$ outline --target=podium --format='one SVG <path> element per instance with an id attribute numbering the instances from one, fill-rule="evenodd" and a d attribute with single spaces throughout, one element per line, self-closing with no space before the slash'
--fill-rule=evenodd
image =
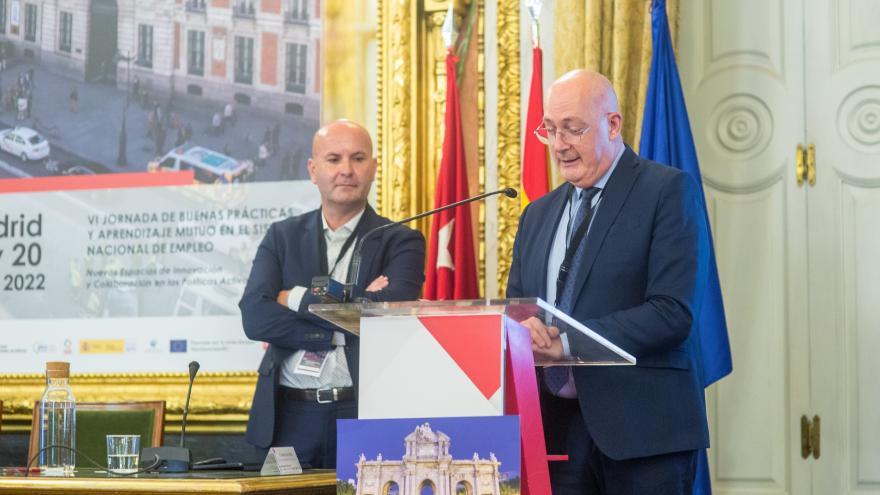
<path id="1" fill-rule="evenodd" d="M 550 494 L 548 459 L 544 439 L 535 366 L 618 366 L 635 365 L 636 359 L 625 351 L 541 299 L 523 298 L 519 299 L 327 304 L 311 305 L 308 311 L 360 338 L 359 419 L 519 415 L 520 419 L 522 494 Z M 563 335 L 578 333 L 587 338 L 580 338 L 580 354 L 561 361 L 534 361 L 529 331 L 519 323 L 533 317 L 558 328 Z"/>

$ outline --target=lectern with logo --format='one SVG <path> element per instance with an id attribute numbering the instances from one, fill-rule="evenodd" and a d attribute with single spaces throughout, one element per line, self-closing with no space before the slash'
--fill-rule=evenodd
<path id="1" fill-rule="evenodd" d="M 523 299 L 330 304 L 309 306 L 312 313 L 360 337 L 359 419 L 519 415 L 521 424 L 522 492 L 531 495 L 549 493 L 548 457 L 544 443 L 535 366 L 587 366 L 634 365 L 635 358 L 611 342 L 587 328 L 541 299 Z M 563 361 L 534 362 L 529 331 L 519 323 L 533 317 L 559 328 L 562 333 L 583 335 L 589 343 L 579 356 L 570 357 Z"/>

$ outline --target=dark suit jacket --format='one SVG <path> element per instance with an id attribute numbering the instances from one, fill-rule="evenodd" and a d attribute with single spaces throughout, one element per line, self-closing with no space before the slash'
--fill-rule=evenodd
<path id="1" fill-rule="evenodd" d="M 699 312 L 706 281 L 709 241 L 697 185 L 690 177 L 677 169 L 642 159 L 627 147 L 608 181 L 587 238 L 585 256 L 578 273 L 572 273 L 576 291 L 571 316 L 636 357 L 636 367 L 574 367 L 573 372 L 584 421 L 598 448 L 612 459 L 627 459 L 708 447 L 708 433 L 703 392 L 696 369 L 696 332 L 690 332 Z M 547 263 L 553 237 L 565 207 L 567 183 L 529 205 L 523 212 L 516 237 L 506 297 L 546 297 Z M 573 355 L 584 345 L 585 336 L 568 336 Z"/>
<path id="2" fill-rule="evenodd" d="M 245 439 L 253 445 L 264 448 L 271 446 L 274 426 L 275 398 L 279 385 L 280 368 L 285 359 L 298 350 L 327 350 L 331 348 L 331 338 L 336 327 L 308 313 L 308 306 L 319 301 L 307 292 L 303 298 L 298 312 L 276 303 L 278 292 L 296 286 L 310 287 L 312 277 L 320 275 L 319 251 L 318 236 L 323 235 L 320 209 L 305 214 L 280 221 L 272 224 L 257 251 L 243 297 L 239 303 L 245 334 L 252 340 L 267 342 L 269 346 L 258 369 L 259 374 Z M 384 274 L 389 278 L 389 285 L 381 291 L 365 293 L 366 297 L 375 301 L 413 300 L 418 297 L 424 277 L 425 242 L 421 233 L 403 226 L 396 226 L 369 237 L 363 244 L 358 286 L 363 290 L 374 278 Z M 347 334 L 345 351 L 356 392 L 358 383 L 358 362 L 359 339 Z M 358 227 L 359 236 L 370 229 L 390 222 L 379 216 L 368 204 Z"/>

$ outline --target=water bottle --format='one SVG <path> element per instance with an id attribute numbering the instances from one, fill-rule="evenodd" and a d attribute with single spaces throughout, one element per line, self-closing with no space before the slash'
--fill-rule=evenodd
<path id="1" fill-rule="evenodd" d="M 69 384 L 70 366 L 69 362 L 46 362 L 46 374 L 47 386 L 39 404 L 39 419 L 41 424 L 39 440 L 40 451 L 38 465 L 46 475 L 63 475 L 72 473 L 75 465 L 75 452 L 71 449 L 75 448 L 75 401 Z M 45 447 L 54 445 L 68 448 L 52 448 L 42 451 Z"/>

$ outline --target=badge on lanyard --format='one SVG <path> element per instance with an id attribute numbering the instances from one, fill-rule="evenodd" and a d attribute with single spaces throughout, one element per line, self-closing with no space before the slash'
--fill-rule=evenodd
<path id="1" fill-rule="evenodd" d="M 320 377 L 322 371 L 327 361 L 330 351 L 305 351 L 295 365 L 294 373 L 305 376 Z"/>

